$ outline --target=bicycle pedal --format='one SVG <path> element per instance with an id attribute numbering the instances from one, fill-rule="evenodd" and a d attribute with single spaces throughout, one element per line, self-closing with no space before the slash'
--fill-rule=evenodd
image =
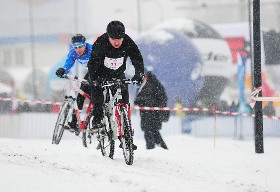
<path id="1" fill-rule="evenodd" d="M 101 144 L 99 143 L 96 148 L 98 151 L 101 147 Z"/>
<path id="2" fill-rule="evenodd" d="M 104 129 L 100 129 L 102 130 L 99 130 L 99 134 L 103 135 L 107 134 L 106 133 Z"/>
<path id="3" fill-rule="evenodd" d="M 79 136 L 80 132 L 78 131 L 74 131 L 75 135 L 78 136 Z"/>
<path id="4" fill-rule="evenodd" d="M 113 154 L 112 156 L 110 153 L 109 158 L 113 159 Z"/>
<path id="5" fill-rule="evenodd" d="M 75 131 L 74 129 L 70 128 L 67 129 L 72 133 L 76 132 Z"/>
<path id="6" fill-rule="evenodd" d="M 78 128 L 77 129 L 69 128 L 68 129 L 71 133 L 75 133 L 76 137 L 77 136 L 81 133 L 80 132 Z"/>
<path id="7" fill-rule="evenodd" d="M 67 126 L 64 126 L 65 131 L 66 130 L 67 130 L 71 129 Z"/>
<path id="8" fill-rule="evenodd" d="M 97 123 L 95 124 L 94 122 L 92 130 L 93 129 L 94 130 L 98 130 L 104 128 L 105 124 L 101 123 Z"/>
<path id="9" fill-rule="evenodd" d="M 137 150 L 137 146 L 134 144 L 132 144 L 132 148 L 133 150 Z M 122 143 L 120 143 L 119 148 L 123 148 L 122 145 Z"/>

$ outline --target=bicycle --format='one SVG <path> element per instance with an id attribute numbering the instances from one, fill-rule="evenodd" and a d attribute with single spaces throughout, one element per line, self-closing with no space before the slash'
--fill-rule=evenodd
<path id="1" fill-rule="evenodd" d="M 83 144 L 84 147 L 87 147 L 86 130 L 89 130 L 91 116 L 92 102 L 90 96 L 82 90 L 80 88 L 80 83 L 88 84 L 88 81 L 84 79 L 69 75 L 64 74 L 62 78 L 68 79 L 73 82 L 73 86 L 72 84 L 71 87 L 69 95 L 66 95 L 63 104 L 61 105 L 57 120 L 55 126 L 52 140 L 52 144 L 59 144 L 63 135 L 65 129 L 71 131 L 72 131 L 68 124 L 71 115 L 72 115 L 74 109 L 74 112 L 77 118 L 78 128 L 79 128 L 79 132 L 82 132 L 82 136 Z M 84 97 L 89 100 L 89 103 L 85 111 L 85 115 L 82 121 L 76 99 L 75 93 L 79 93 Z M 91 143 L 91 139 L 90 137 L 90 141 Z M 78 133 L 75 134 L 78 135 Z"/>
<path id="2" fill-rule="evenodd" d="M 98 133 L 100 145 L 101 152 L 103 156 L 109 154 L 110 159 L 113 159 L 114 153 L 115 144 L 115 140 L 119 139 L 121 143 L 121 148 L 123 149 L 123 153 L 125 160 L 126 164 L 131 165 L 133 164 L 133 136 L 134 132 L 131 126 L 130 106 L 122 101 L 121 86 L 127 84 L 138 83 L 132 81 L 128 79 L 117 79 L 110 81 L 105 81 L 100 85 L 104 90 L 104 95 L 105 101 L 103 107 L 103 120 L 101 121 L 104 127 L 97 129 Z M 113 95 L 112 92 L 116 92 Z"/>

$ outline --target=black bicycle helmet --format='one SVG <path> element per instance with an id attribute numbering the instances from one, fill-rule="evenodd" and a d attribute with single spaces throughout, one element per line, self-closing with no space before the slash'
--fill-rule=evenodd
<path id="1" fill-rule="evenodd" d="M 83 42 L 83 44 L 86 40 L 86 38 L 81 34 L 75 34 L 72 38 L 71 40 L 72 44 L 73 44 L 77 42 Z"/>
<path id="2" fill-rule="evenodd" d="M 125 35 L 125 28 L 122 22 L 118 21 L 111 21 L 107 26 L 107 33 L 109 36 L 110 37 L 114 39 L 119 39 L 124 37 Z"/>

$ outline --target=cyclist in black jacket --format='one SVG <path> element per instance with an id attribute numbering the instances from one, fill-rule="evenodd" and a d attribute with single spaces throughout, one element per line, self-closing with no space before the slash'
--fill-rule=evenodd
<path id="1" fill-rule="evenodd" d="M 111 21 L 107 26 L 107 31 L 96 40 L 92 47 L 92 50 L 89 62 L 88 63 L 88 71 L 91 81 L 95 81 L 100 82 L 105 80 L 120 79 L 125 79 L 126 62 L 129 56 L 136 73 L 132 79 L 141 83 L 143 79 L 144 68 L 143 59 L 141 54 L 137 46 L 133 40 L 125 33 L 125 28 L 122 22 L 118 21 Z M 103 91 L 101 87 L 97 86 L 92 86 L 93 113 L 94 117 L 93 122 L 93 128 L 101 128 L 101 121 L 103 117 L 103 110 L 102 106 L 104 102 Z M 127 85 L 122 88 L 122 95 L 124 103 L 129 103 L 129 97 Z"/>

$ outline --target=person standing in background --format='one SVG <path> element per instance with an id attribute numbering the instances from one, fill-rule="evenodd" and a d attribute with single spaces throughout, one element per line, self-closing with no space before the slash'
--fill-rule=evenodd
<path id="1" fill-rule="evenodd" d="M 180 109 L 184 108 L 183 107 L 183 102 L 181 98 L 176 98 L 175 106 L 174 107 L 178 109 L 179 109 L 181 110 L 176 110 L 176 116 L 180 118 L 181 125 L 181 129 L 183 133 L 184 131 L 184 119 L 186 115 L 186 112 Z"/>
<path id="2" fill-rule="evenodd" d="M 167 96 L 165 90 L 163 86 L 157 78 L 152 72 L 149 71 L 145 74 L 143 82 L 138 91 L 134 103 L 135 105 L 149 107 L 166 107 L 167 103 Z M 144 136 L 146 143 L 146 149 L 154 149 L 156 144 L 164 149 L 168 149 L 166 144 L 163 139 L 159 131 L 162 127 L 162 111 L 154 110 L 140 110 L 141 124 L 141 128 L 144 132 Z"/>
<path id="3" fill-rule="evenodd" d="M 183 102 L 181 98 L 176 98 L 175 106 L 174 107 L 179 109 L 183 108 Z M 185 117 L 186 113 L 186 112 L 182 110 L 178 110 L 175 112 L 176 116 L 177 116 L 183 119 Z"/>

